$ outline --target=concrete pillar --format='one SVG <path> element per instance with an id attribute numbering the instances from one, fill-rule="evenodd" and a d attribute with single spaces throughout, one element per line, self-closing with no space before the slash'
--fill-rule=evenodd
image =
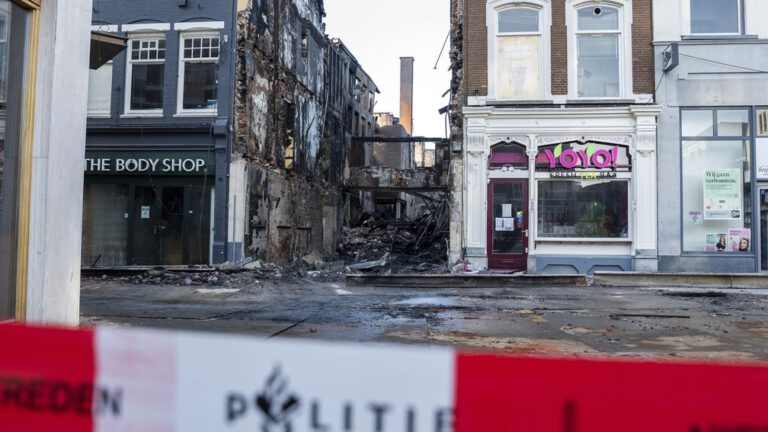
<path id="1" fill-rule="evenodd" d="M 26 320 L 31 322 L 70 325 L 78 325 L 79 319 L 81 239 L 86 121 L 92 1 L 88 0 L 42 1 L 36 90 L 31 195 L 31 209 L 26 295 Z"/>
<path id="2" fill-rule="evenodd" d="M 657 181 L 657 152 L 656 119 L 660 112 L 658 107 L 652 106 L 650 107 L 633 107 L 632 111 L 636 119 L 634 171 L 633 185 L 635 200 L 635 220 L 634 265 L 636 271 L 649 272 L 658 272 L 658 237 L 657 233 L 658 221 L 657 196 L 658 192 Z"/>
<path id="3" fill-rule="evenodd" d="M 413 136 L 413 94 L 414 72 L 414 57 L 400 57 L 401 64 L 400 79 L 400 123 L 405 129 L 409 136 Z"/>

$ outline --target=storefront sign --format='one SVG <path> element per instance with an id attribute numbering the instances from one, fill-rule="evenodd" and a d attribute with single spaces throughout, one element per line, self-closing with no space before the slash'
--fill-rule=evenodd
<path id="1" fill-rule="evenodd" d="M 612 171 L 596 171 L 592 172 L 576 171 L 555 171 L 550 174 L 554 178 L 575 178 L 583 180 L 593 180 L 615 178 L 617 177 L 616 172 Z"/>
<path id="2" fill-rule="evenodd" d="M 758 138 L 756 141 L 756 178 L 759 180 L 768 180 L 768 138 Z"/>
<path id="3" fill-rule="evenodd" d="M 569 169 L 578 168 L 613 168 L 619 166 L 619 149 L 616 145 L 608 149 L 602 149 L 596 150 L 595 144 L 590 144 L 583 150 L 575 150 L 571 149 L 563 150 L 563 145 L 561 144 L 551 150 L 547 149 L 543 151 L 549 163 L 550 169 L 561 168 Z"/>
<path id="4" fill-rule="evenodd" d="M 143 175 L 147 174 L 158 175 L 199 175 L 214 174 L 214 160 L 213 153 L 196 151 L 190 152 L 171 152 L 149 151 L 136 152 L 124 151 L 117 152 L 105 151 L 98 152 L 87 152 L 85 162 L 85 173 L 91 175 Z"/>
<path id="5" fill-rule="evenodd" d="M 704 220 L 734 220 L 741 219 L 742 215 L 742 175 L 740 169 L 714 169 L 710 170 L 705 170 L 704 179 Z"/>

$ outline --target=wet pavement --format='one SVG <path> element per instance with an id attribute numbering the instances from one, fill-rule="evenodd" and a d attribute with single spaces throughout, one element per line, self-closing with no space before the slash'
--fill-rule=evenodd
<path id="1" fill-rule="evenodd" d="M 81 315 L 83 324 L 118 325 L 238 333 L 267 338 L 285 338 L 434 345 L 450 345 L 472 350 L 493 350 L 519 354 L 584 356 L 602 355 L 747 361 L 768 360 L 768 290 L 563 287 L 403 289 L 346 286 L 343 282 L 314 282 L 309 280 L 277 281 L 253 281 L 241 287 L 138 285 L 113 280 L 85 279 L 82 287 Z"/>

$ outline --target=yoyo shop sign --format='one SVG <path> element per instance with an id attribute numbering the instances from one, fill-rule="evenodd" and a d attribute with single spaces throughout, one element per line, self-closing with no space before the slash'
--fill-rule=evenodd
<path id="1" fill-rule="evenodd" d="M 587 169 L 594 168 L 600 169 L 607 168 L 615 168 L 619 167 L 619 146 L 614 146 L 604 150 L 604 148 L 598 149 L 595 144 L 590 144 L 582 149 L 563 149 L 563 144 L 559 144 L 553 149 L 547 149 L 543 152 L 547 159 L 550 169 L 562 168 L 567 169 L 583 168 Z"/>

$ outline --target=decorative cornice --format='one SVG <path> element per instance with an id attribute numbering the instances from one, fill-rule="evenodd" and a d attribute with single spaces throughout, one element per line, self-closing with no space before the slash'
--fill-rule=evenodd
<path id="1" fill-rule="evenodd" d="M 527 146 L 530 144 L 530 139 L 528 136 L 520 135 L 511 135 L 493 134 L 487 136 L 487 142 L 489 146 L 504 142 L 509 143 L 515 142 L 516 143 Z"/>
<path id="2" fill-rule="evenodd" d="M 623 136 L 540 136 L 536 138 L 536 146 L 544 146 L 554 144 L 570 142 L 578 142 L 584 144 L 591 142 L 596 142 L 614 144 L 626 146 L 631 146 L 633 141 L 631 136 L 621 135 Z"/>

